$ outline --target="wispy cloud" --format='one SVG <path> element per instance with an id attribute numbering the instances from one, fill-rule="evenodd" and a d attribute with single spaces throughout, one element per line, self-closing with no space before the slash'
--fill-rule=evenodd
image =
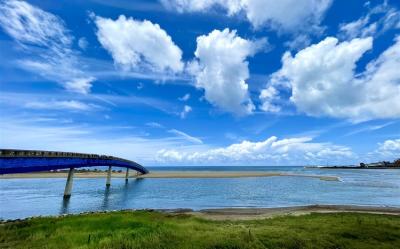
<path id="1" fill-rule="evenodd" d="M 106 6 L 122 9 L 126 10 L 141 11 L 147 12 L 150 11 L 164 12 L 166 10 L 165 9 L 160 3 L 146 0 L 135 0 L 135 2 L 133 5 L 131 2 L 122 0 L 89 0 L 92 2 Z"/>
<path id="2" fill-rule="evenodd" d="M 132 95 L 104 94 L 98 94 L 80 95 L 64 92 L 59 92 L 52 95 L 41 93 L 27 93 L 3 91 L 0 95 L 0 105 L 22 109 L 31 108 L 53 110 L 57 110 L 57 108 L 72 109 L 84 111 L 92 110 L 90 111 L 112 110 L 121 106 L 130 107 L 145 107 L 158 110 L 169 115 L 178 116 L 180 115 L 179 105 L 157 98 Z"/>
<path id="3" fill-rule="evenodd" d="M 25 107 L 34 109 L 49 110 L 63 110 L 82 111 L 89 111 L 97 109 L 101 109 L 101 107 L 97 105 L 93 104 L 89 104 L 82 102 L 74 100 L 70 100 L 68 101 L 59 101 L 37 102 L 29 102 L 25 104 Z"/>
<path id="4" fill-rule="evenodd" d="M 227 132 L 224 134 L 225 138 L 226 138 L 233 141 L 241 141 L 245 140 L 245 138 L 234 133 L 230 132 Z"/>
<path id="5" fill-rule="evenodd" d="M 53 150 L 103 154 L 117 156 L 133 160 L 146 165 L 152 165 L 157 164 L 154 155 L 159 151 L 165 148 L 169 148 L 182 151 L 206 150 L 206 146 L 200 144 L 187 141 L 187 139 L 178 139 L 169 137 L 161 138 L 151 138 L 142 133 L 140 129 L 128 128 L 121 126 L 106 126 L 66 123 L 62 125 L 50 122 L 37 122 L 28 118 L 21 118 L 0 117 L 0 147 L 5 148 L 26 149 Z"/>
<path id="6" fill-rule="evenodd" d="M 192 143 L 197 144 L 203 144 L 203 141 L 201 139 L 191 136 L 186 133 L 175 129 L 170 129 L 172 130 L 168 130 L 169 133 L 174 134 Z"/>
<path id="7" fill-rule="evenodd" d="M 98 79 L 109 80 L 121 80 L 132 79 L 151 80 L 158 84 L 162 84 L 164 83 L 180 85 L 185 84 L 192 80 L 191 77 L 183 73 L 181 74 L 173 74 L 164 72 L 156 71 L 145 71 L 140 68 L 132 68 L 128 71 L 120 70 L 116 68 L 112 60 L 107 60 L 82 56 L 78 59 L 89 66 L 88 70 L 91 75 Z"/>
<path id="8" fill-rule="evenodd" d="M 149 122 L 145 124 L 145 125 L 149 127 L 154 128 L 162 129 L 171 134 L 173 134 L 176 136 L 175 138 L 183 139 L 184 140 L 191 143 L 196 144 L 203 144 L 203 141 L 199 138 L 192 136 L 182 131 L 175 129 L 169 129 L 167 128 L 163 125 L 159 123 L 155 122 Z"/>
<path id="9" fill-rule="evenodd" d="M 183 109 L 180 113 L 179 115 L 181 119 L 185 119 L 187 117 L 188 113 L 189 113 L 193 110 L 192 109 L 189 105 L 185 105 Z"/>
<path id="10" fill-rule="evenodd" d="M 392 121 L 383 124 L 377 125 L 371 125 L 362 127 L 354 130 L 350 132 L 345 134 L 344 136 L 350 136 L 361 133 L 366 132 L 374 131 L 379 130 L 386 127 L 391 125 L 397 122 L 393 121 Z"/>
<path id="11" fill-rule="evenodd" d="M 57 112 L 62 112 L 66 110 L 70 111 L 81 112 L 96 111 L 107 110 L 107 108 L 103 106 L 94 98 L 86 95 L 82 95 L 82 98 L 76 97 L 68 93 L 64 94 L 54 94 L 52 95 L 36 93 L 23 93 L 9 92 L 3 91 L 0 97 L 0 108 L 14 108 L 19 111 L 31 109 L 40 110 L 53 111 Z"/>
<path id="12" fill-rule="evenodd" d="M 150 122 L 146 123 L 146 126 L 154 128 L 163 128 L 165 127 L 161 124 L 156 122 Z"/>
<path id="13" fill-rule="evenodd" d="M 86 50 L 89 44 L 86 38 L 85 37 L 81 37 L 78 41 L 78 45 L 82 50 Z"/>
<path id="14" fill-rule="evenodd" d="M 159 0 L 168 10 L 181 12 L 203 12 L 208 13 L 214 10 L 218 11 L 218 14 L 224 13 L 229 16 L 239 15 L 246 18 L 256 30 L 266 26 L 275 30 L 282 32 L 308 31 L 317 28 L 324 16 L 325 11 L 330 7 L 332 0 L 309 0 L 297 1 L 293 0 L 279 1 L 274 1 L 240 0 L 232 1 L 210 0 L 206 1 L 190 0 Z"/>
<path id="15" fill-rule="evenodd" d="M 38 73 L 43 77 L 56 82 L 62 85 L 68 90 L 80 93 L 88 93 L 95 78 L 82 70 L 82 66 L 78 61 L 79 53 L 72 49 L 74 38 L 66 27 L 64 22 L 61 18 L 23 1 L 8 0 L 0 3 L 0 25 L 8 35 L 12 37 L 24 51 L 24 57 L 17 59 L 16 64 L 22 68 L 33 73 Z"/>
<path id="16" fill-rule="evenodd" d="M 189 100 L 191 96 L 189 93 L 187 93 L 183 96 L 178 98 L 178 100 L 183 101 L 184 101 L 184 102 Z"/>
<path id="17" fill-rule="evenodd" d="M 156 109 L 168 114 L 175 115 L 179 115 L 179 109 L 178 105 L 176 105 L 168 101 L 163 100 L 158 98 L 133 95 L 127 95 L 105 94 L 92 94 L 91 96 L 102 99 L 102 101 L 112 103 L 116 106 L 123 105 L 136 105 L 145 106 Z"/>
<path id="18" fill-rule="evenodd" d="M 382 4 L 379 4 L 370 9 L 367 14 L 352 22 L 340 24 L 339 29 L 340 31 L 339 36 L 342 38 L 349 39 L 365 37 L 372 36 L 376 37 L 381 35 L 387 31 L 393 29 L 400 29 L 400 11 L 387 3 L 389 2 L 385 0 Z M 367 6 L 369 7 L 369 3 Z"/>

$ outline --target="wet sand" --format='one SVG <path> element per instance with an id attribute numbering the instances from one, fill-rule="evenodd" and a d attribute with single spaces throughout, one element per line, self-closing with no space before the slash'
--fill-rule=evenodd
<path id="1" fill-rule="evenodd" d="M 171 213 L 182 213 L 194 215 L 194 216 L 213 220 L 249 220 L 270 218 L 278 216 L 293 215 L 293 216 L 304 215 L 312 213 L 334 213 L 347 212 L 368 213 L 379 214 L 400 215 L 400 208 L 390 207 L 363 206 L 347 205 L 311 205 L 309 206 L 286 207 L 276 208 L 234 208 L 212 209 L 206 209 L 198 211 L 182 210 L 176 210 Z"/>
<path id="2" fill-rule="evenodd" d="M 130 178 L 229 178 L 252 177 L 299 177 L 316 178 L 321 180 L 330 181 L 339 181 L 339 177 L 333 176 L 316 175 L 312 175 L 288 173 L 271 172 L 259 171 L 153 171 L 144 175 L 136 175 L 133 171 L 130 175 Z M 66 172 L 39 172 L 37 173 L 13 174 L 0 175 L 0 179 L 7 179 L 30 178 L 66 178 L 68 173 Z M 105 172 L 75 172 L 74 177 L 79 178 L 102 178 L 106 177 L 107 173 Z M 125 178 L 125 172 L 116 172 L 111 174 L 113 178 Z"/>
<path id="3" fill-rule="evenodd" d="M 200 171 L 202 172 L 196 171 L 181 171 L 183 172 L 175 171 L 168 171 L 160 172 L 162 171 L 156 172 L 157 171 L 147 174 L 143 175 L 139 175 L 138 178 L 229 178 L 252 177 L 271 177 L 275 176 L 298 177 L 306 177 L 317 178 L 321 180 L 334 181 L 338 181 L 339 179 L 338 177 L 334 176 L 310 175 L 303 174 L 283 173 L 276 172 L 254 171 Z"/>

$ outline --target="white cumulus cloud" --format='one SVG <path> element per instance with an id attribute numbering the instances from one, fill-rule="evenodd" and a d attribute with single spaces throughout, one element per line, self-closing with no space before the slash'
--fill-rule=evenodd
<path id="1" fill-rule="evenodd" d="M 365 161 L 364 159 L 363 162 L 367 162 L 390 161 L 398 159 L 400 159 L 400 139 L 389 139 L 384 141 L 377 144 L 377 149 L 372 152 L 368 153 L 365 157 Z"/>
<path id="2" fill-rule="evenodd" d="M 142 21 L 120 15 L 118 19 L 114 20 L 109 18 L 105 18 L 97 16 L 94 17 L 95 22 L 98 29 L 97 33 L 97 37 L 102 46 L 110 53 L 116 65 L 120 66 L 125 70 L 148 69 L 155 71 L 163 71 L 180 72 L 183 68 L 183 64 L 181 60 L 182 52 L 178 46 L 174 43 L 169 35 L 158 25 L 146 20 Z"/>
<path id="3" fill-rule="evenodd" d="M 230 112 L 239 115 L 243 115 L 250 114 L 254 109 L 254 105 L 249 97 L 248 88 L 246 81 L 249 77 L 249 72 L 247 58 L 251 56 L 265 44 L 266 40 L 251 41 L 239 37 L 234 30 L 224 29 L 223 31 L 215 30 L 207 35 L 202 35 L 197 38 L 197 48 L 195 52 L 196 59 L 190 63 L 188 71 L 195 76 L 195 84 L 197 88 L 205 89 L 205 99 L 223 111 Z"/>
<path id="4" fill-rule="evenodd" d="M 74 38 L 66 27 L 62 19 L 56 16 L 26 2 L 9 0 L 0 2 L 0 25 L 8 35 L 9 35 L 23 47 L 26 57 L 20 58 L 17 62 L 18 66 L 34 73 L 38 73 L 43 77 L 59 83 L 70 90 L 77 92 L 89 93 L 94 78 L 81 70 L 82 66 L 78 61 L 78 53 L 72 49 L 72 42 Z"/>
<path id="5" fill-rule="evenodd" d="M 348 119 L 356 122 L 381 118 L 400 118 L 400 75 L 397 71 L 400 67 L 400 38 L 396 38 L 394 44 L 385 51 L 375 60 L 369 62 L 364 71 L 359 74 L 355 73 L 356 64 L 367 50 L 371 50 L 373 41 L 371 37 L 356 39 L 339 43 L 336 38 L 329 37 L 319 43 L 303 49 L 293 56 L 289 52 L 285 53 L 282 59 L 282 68 L 277 72 L 273 74 L 267 86 L 260 94 L 260 98 L 263 103 L 261 108 L 267 111 L 273 111 L 281 107 L 279 103 L 282 97 L 281 91 L 290 91 L 290 102 L 294 104 L 298 110 L 312 116 L 328 116 Z"/>
<path id="6" fill-rule="evenodd" d="M 282 0 L 278 1 L 270 0 L 160 0 L 167 8 L 181 12 L 207 12 L 212 8 L 217 6 L 226 10 L 226 14 L 230 16 L 243 13 L 254 28 L 259 28 L 266 25 L 274 29 L 286 31 L 295 31 L 300 28 L 305 30 L 310 28 L 319 24 L 326 11 L 330 6 L 332 1 L 330 0 L 304 0 L 300 1 L 292 0 Z"/>
<path id="7" fill-rule="evenodd" d="M 383 143 L 379 145 L 379 149 L 377 150 L 384 151 L 390 151 L 400 153 L 400 139 L 394 139 L 392 140 L 387 140 L 383 142 Z"/>
<path id="8" fill-rule="evenodd" d="M 268 165 L 275 164 L 292 164 L 303 165 L 311 163 L 315 164 L 324 163 L 328 160 L 331 162 L 344 160 L 353 156 L 353 153 L 349 147 L 335 145 L 328 143 L 320 143 L 312 142 L 312 138 L 304 137 L 283 139 L 279 140 L 277 137 L 273 136 L 263 141 L 257 142 L 245 141 L 225 147 L 195 152 L 187 152 L 175 150 L 160 150 L 157 154 L 157 159 L 161 162 L 190 163 L 195 164 L 230 163 L 238 163 L 251 162 L 251 164 L 267 163 Z"/>

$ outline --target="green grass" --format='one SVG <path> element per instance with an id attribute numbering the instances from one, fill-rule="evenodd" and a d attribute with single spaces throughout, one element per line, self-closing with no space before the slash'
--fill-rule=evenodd
<path id="1" fill-rule="evenodd" d="M 252 248 L 377 248 L 400 248 L 400 216 L 351 213 L 311 214 L 300 216 L 285 216 L 262 220 L 242 221 L 213 221 L 197 218 L 187 215 L 175 215 L 156 212 L 144 211 L 127 212 L 123 211 L 103 214 L 89 214 L 55 218 L 36 218 L 24 221 L 0 224 L 0 248 L 116 248 L 120 249 L 127 248 L 169 248 L 173 249 L 186 248 L 213 248 L 217 249 Z"/>

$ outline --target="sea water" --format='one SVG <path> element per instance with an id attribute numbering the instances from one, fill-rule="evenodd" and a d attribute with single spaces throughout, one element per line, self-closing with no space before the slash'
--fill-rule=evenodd
<path id="1" fill-rule="evenodd" d="M 311 178 L 291 176 L 224 178 L 164 178 L 130 179 L 126 184 L 124 178 L 113 178 L 111 188 L 105 188 L 105 178 L 74 178 L 72 197 L 68 200 L 63 200 L 63 195 L 66 179 L 60 178 L 48 179 L 0 179 L 0 219 L 12 219 L 43 215 L 53 215 L 94 211 L 129 209 L 165 209 L 188 208 L 196 210 L 202 209 L 235 207 L 239 208 L 254 207 L 281 207 L 320 204 L 340 204 L 400 207 L 400 169 L 322 169 L 298 167 L 240 167 L 236 166 L 228 167 L 211 166 L 209 167 L 168 167 L 148 168 L 152 170 L 179 171 L 267 171 L 313 175 L 339 176 L 340 181 L 327 181 L 316 178 Z"/>

